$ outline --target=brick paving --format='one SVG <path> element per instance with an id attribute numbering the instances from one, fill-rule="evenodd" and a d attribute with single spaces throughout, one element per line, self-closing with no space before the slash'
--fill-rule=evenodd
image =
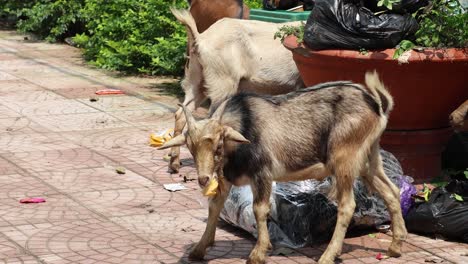
<path id="1" fill-rule="evenodd" d="M 188 190 L 172 193 L 165 191 L 161 184 L 182 182 L 182 175 L 196 177 L 188 151 L 183 149 L 182 154 L 184 166 L 179 174 L 169 174 L 163 157 L 164 153 L 146 145 L 151 131 L 172 127 L 173 114 L 177 100 L 162 93 L 159 88 L 161 83 L 174 80 L 158 78 L 121 77 L 84 65 L 79 50 L 65 45 L 26 41 L 23 36 L 7 31 L 0 32 L 0 263 L 188 263 L 188 250 L 201 237 L 207 216 L 206 201 L 200 194 L 194 182 L 184 183 Z M 404 254 L 401 258 L 378 261 L 374 258 L 379 252 L 384 253 L 392 238 L 387 234 L 378 234 L 374 239 L 366 235 L 347 238 L 339 262 L 346 263 L 425 263 L 433 259 L 446 263 L 468 263 L 468 245 L 423 237 L 411 234 L 404 246 Z M 209 263 L 244 263 L 256 240 L 244 232 L 220 222 L 215 244 L 208 252 L 206 258 Z M 268 263 L 316 263 L 326 245 L 293 250 L 288 256 L 270 255 Z M 89 101 L 97 89 L 116 88 L 126 91 L 125 95 L 99 96 L 97 102 Z M 19 200 L 25 197 L 44 197 L 47 201 L 41 204 L 20 204 Z M 115 166 L 126 167 L 126 174 L 116 174 Z"/>

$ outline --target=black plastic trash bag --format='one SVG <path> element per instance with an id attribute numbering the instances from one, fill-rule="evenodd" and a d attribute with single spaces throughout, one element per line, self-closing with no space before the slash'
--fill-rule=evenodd
<path id="1" fill-rule="evenodd" d="M 418 22 L 409 14 L 385 14 L 376 15 L 370 10 L 357 4 L 351 0 L 316 0 L 315 5 L 311 13 L 305 26 L 304 41 L 309 48 L 317 50 L 328 49 L 349 49 L 353 50 L 366 49 L 370 50 L 377 49 L 393 48 L 402 40 L 414 34 L 418 28 Z"/>
<path id="2" fill-rule="evenodd" d="M 278 1 L 274 0 L 263 0 L 263 9 L 268 10 L 287 10 L 291 8 L 295 7 L 299 5 L 299 0 L 282 0 Z"/>
<path id="3" fill-rule="evenodd" d="M 453 180 L 445 187 L 439 187 L 434 189 L 431 193 L 427 202 L 418 202 L 413 205 L 405 219 L 408 231 L 429 235 L 440 235 L 446 238 L 460 240 L 468 243 L 468 181 Z M 459 195 L 458 200 L 455 194 Z"/>
<path id="4" fill-rule="evenodd" d="M 298 6 L 302 4 L 303 6 L 303 10 L 307 11 L 312 10 L 313 4 L 314 4 L 314 0 L 282 0 L 278 1 L 274 0 L 263 0 L 263 9 L 268 10 L 287 10 Z"/>
<path id="5" fill-rule="evenodd" d="M 298 248 L 322 242 L 329 239 L 333 233 L 336 222 L 337 209 L 335 203 L 328 200 L 327 196 L 331 183 L 330 178 L 322 182 L 311 180 L 296 182 L 275 183 L 273 188 L 271 200 L 271 211 L 268 223 L 268 227 L 271 241 L 275 246 L 284 246 L 292 248 Z M 249 186 L 243 187 L 233 187 L 221 213 L 221 218 L 232 225 L 242 228 L 257 237 L 256 222 L 252 209 L 253 197 Z M 374 195 L 369 195 L 362 182 L 357 181 L 354 188 L 356 207 L 351 228 L 371 228 L 389 221 L 390 217 L 383 200 Z M 385 172 L 397 186 L 410 185 L 412 178 L 402 175 L 402 169 L 395 157 L 390 153 L 381 150 Z M 401 189 L 405 191 L 401 196 L 403 205 L 405 197 L 411 197 L 406 192 L 416 191 L 407 187 Z"/>

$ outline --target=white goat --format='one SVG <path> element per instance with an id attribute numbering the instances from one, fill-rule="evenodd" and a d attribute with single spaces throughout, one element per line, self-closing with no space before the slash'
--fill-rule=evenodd
<path id="1" fill-rule="evenodd" d="M 183 103 L 189 111 L 193 111 L 206 99 L 211 99 L 211 107 L 216 107 L 227 98 L 241 91 L 245 91 L 271 95 L 287 93 L 304 87 L 303 83 L 292 57 L 292 53 L 284 47 L 280 41 L 274 39 L 274 35 L 283 24 L 225 18 L 218 21 L 202 33 L 198 33 L 195 21 L 190 13 L 186 10 L 180 10 L 170 9 L 176 18 L 187 27 L 189 50 L 189 62 L 186 68 L 185 77 L 182 83 L 182 87 L 185 92 L 185 99 Z M 186 121 L 181 107 L 175 114 L 175 137 L 182 133 Z M 178 171 L 180 164 L 179 154 L 181 150 L 177 146 L 171 150 L 171 159 L 169 167 L 174 171 Z"/>

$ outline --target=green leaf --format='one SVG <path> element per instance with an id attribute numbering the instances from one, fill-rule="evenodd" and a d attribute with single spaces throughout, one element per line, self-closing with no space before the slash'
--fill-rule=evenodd
<path id="1" fill-rule="evenodd" d="M 467 179 L 468 179 L 468 170 L 464 171 L 464 174 Z"/>
<path id="2" fill-rule="evenodd" d="M 451 195 L 453 196 L 451 197 L 455 198 L 455 200 L 463 202 L 464 201 L 463 197 L 455 193 Z"/>
<path id="3" fill-rule="evenodd" d="M 422 193 L 423 191 L 423 196 L 426 202 L 429 200 L 429 197 L 431 193 L 431 191 L 427 185 L 425 183 L 424 185 L 423 189 Z"/>
<path id="4" fill-rule="evenodd" d="M 394 53 L 393 58 L 393 59 L 397 59 L 405 52 L 409 50 L 410 50 L 415 47 L 415 44 L 412 42 L 408 40 L 402 40 L 398 45 Z"/>
<path id="5" fill-rule="evenodd" d="M 376 234 L 374 233 L 369 234 L 367 235 L 372 238 L 376 238 Z"/>

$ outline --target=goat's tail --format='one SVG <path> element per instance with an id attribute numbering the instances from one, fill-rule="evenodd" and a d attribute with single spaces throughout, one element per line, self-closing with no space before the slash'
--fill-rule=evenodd
<path id="1" fill-rule="evenodd" d="M 367 87 L 372 94 L 376 101 L 379 105 L 383 113 L 388 116 L 389 112 L 393 109 L 394 102 L 392 97 L 384 85 L 381 81 L 375 69 L 373 72 L 366 72 L 365 77 L 365 82 Z"/>
<path id="2" fill-rule="evenodd" d="M 195 44 L 199 34 L 196 23 L 193 17 L 190 12 L 186 9 L 178 9 L 171 7 L 170 9 L 173 14 L 179 22 L 186 26 L 189 40 L 189 43 Z"/>

